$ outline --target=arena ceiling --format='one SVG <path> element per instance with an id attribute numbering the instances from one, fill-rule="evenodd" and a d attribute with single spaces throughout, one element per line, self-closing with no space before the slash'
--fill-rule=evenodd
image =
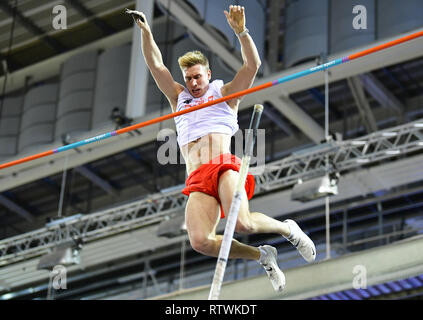
<path id="1" fill-rule="evenodd" d="M 134 7 L 134 1 L 104 0 L 91 0 L 87 1 L 73 0 L 58 1 L 46 0 L 9 0 L 0 2 L 0 47 L 1 61 L 7 57 L 9 73 L 19 69 L 99 39 L 113 34 L 131 26 L 131 22 L 126 15 L 122 14 L 126 7 Z M 66 25 L 59 19 L 64 7 L 66 11 Z M 59 26 L 67 29 L 56 29 L 53 23 L 55 17 Z"/>

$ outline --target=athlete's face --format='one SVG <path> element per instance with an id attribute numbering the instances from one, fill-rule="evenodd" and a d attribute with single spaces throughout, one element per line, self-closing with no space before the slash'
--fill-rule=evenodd
<path id="1" fill-rule="evenodd" d="M 202 65 L 198 64 L 191 67 L 183 69 L 183 75 L 185 80 L 186 86 L 190 93 L 194 98 L 198 98 L 202 96 L 207 92 L 209 84 L 211 77 L 211 70 L 206 67 Z"/>

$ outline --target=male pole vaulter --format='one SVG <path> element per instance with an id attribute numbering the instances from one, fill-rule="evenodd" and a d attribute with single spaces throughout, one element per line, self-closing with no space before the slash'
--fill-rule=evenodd
<path id="1" fill-rule="evenodd" d="M 238 108 L 241 98 L 220 103 L 176 117 L 175 122 L 178 135 L 177 140 L 185 161 L 188 176 L 183 193 L 189 196 L 185 212 L 186 227 L 192 248 L 198 252 L 208 256 L 218 257 L 223 236 L 216 234 L 216 228 L 220 220 L 229 209 L 239 175 L 240 159 L 230 153 L 231 138 L 239 128 L 237 118 Z M 126 11 L 133 16 L 142 33 L 142 51 L 147 65 L 158 87 L 168 99 L 173 112 L 204 103 L 251 87 L 261 63 L 256 47 L 245 25 L 245 7 L 231 5 L 224 13 L 230 26 L 238 37 L 241 47 L 243 64 L 231 82 L 225 83 L 221 80 L 210 81 L 212 75 L 207 58 L 199 51 L 187 52 L 177 60 L 185 81 L 185 86 L 176 82 L 163 62 L 161 53 L 155 41 L 145 16 L 142 12 L 130 10 Z M 258 212 L 250 212 L 248 200 L 253 196 L 255 183 L 253 175 L 249 174 L 246 181 L 244 194 L 240 207 L 235 231 L 242 234 L 269 233 L 281 234 L 295 246 L 307 262 L 315 261 L 316 251 L 313 242 L 293 220 L 280 221 Z M 277 263 L 277 249 L 269 245 L 257 247 L 250 246 L 233 239 L 229 255 L 229 259 L 250 259 L 258 261 L 264 268 L 275 290 L 282 291 L 285 286 L 285 277 Z"/>

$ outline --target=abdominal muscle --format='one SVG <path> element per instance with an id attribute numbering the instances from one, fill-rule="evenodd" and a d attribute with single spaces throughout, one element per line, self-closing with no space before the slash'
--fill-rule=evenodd
<path id="1" fill-rule="evenodd" d="M 216 133 L 211 133 L 207 135 L 200 138 L 181 147 L 181 151 L 185 161 L 188 175 L 190 175 L 194 170 L 198 169 L 201 165 L 210 162 L 214 158 L 224 153 L 230 153 L 231 136 L 226 134 Z"/>

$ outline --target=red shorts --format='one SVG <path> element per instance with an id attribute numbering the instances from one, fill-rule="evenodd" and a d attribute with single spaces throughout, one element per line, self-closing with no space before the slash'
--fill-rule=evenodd
<path id="1" fill-rule="evenodd" d="M 182 191 L 183 194 L 189 196 L 191 192 L 202 192 L 211 196 L 212 196 L 221 204 L 221 203 L 218 192 L 218 182 L 221 175 L 228 170 L 232 170 L 239 171 L 241 164 L 241 160 L 234 155 L 227 153 L 229 154 L 223 154 L 213 159 L 209 163 L 201 165 L 201 166 L 190 174 L 186 181 L 186 186 Z M 254 176 L 248 173 L 245 184 L 245 188 L 248 199 L 251 199 L 254 193 L 255 183 Z M 221 218 L 225 218 L 222 206 L 221 206 Z"/>

